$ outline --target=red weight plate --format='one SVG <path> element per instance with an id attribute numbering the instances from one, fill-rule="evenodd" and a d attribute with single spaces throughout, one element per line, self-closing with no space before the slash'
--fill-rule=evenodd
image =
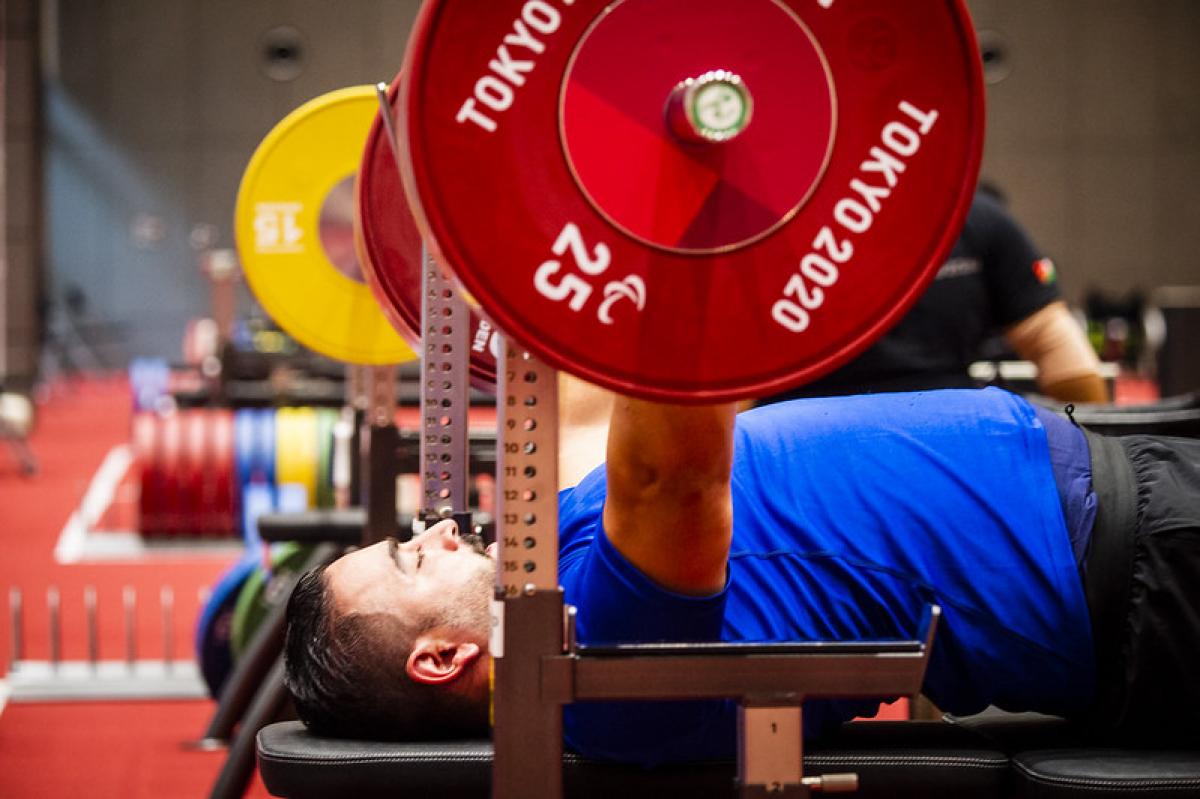
<path id="1" fill-rule="evenodd" d="M 419 347 L 421 320 L 421 238 L 402 189 L 396 158 L 387 139 L 387 131 L 377 116 L 369 132 L 357 180 L 357 203 L 355 211 L 355 237 L 359 258 L 368 282 L 390 323 L 412 346 Z M 472 354 L 470 368 L 473 385 L 482 390 L 494 392 L 496 369 L 494 328 L 482 314 L 472 310 L 471 319 Z M 399 77 L 389 86 L 388 95 L 395 112 L 399 83 Z"/>
<path id="2" fill-rule="evenodd" d="M 233 412 L 228 410 L 212 410 L 210 422 L 211 454 L 210 469 L 212 484 L 211 518 L 208 526 L 213 535 L 225 537 L 237 535 L 236 479 L 234 417 Z"/>
<path id="3" fill-rule="evenodd" d="M 158 534 L 162 525 L 162 475 L 159 457 L 160 439 L 160 419 L 155 412 L 142 411 L 134 413 L 132 421 L 132 438 L 133 450 L 139 472 L 139 531 L 148 537 Z"/>
<path id="4" fill-rule="evenodd" d="M 199 536 L 210 536 L 216 534 L 214 527 L 216 512 L 217 490 L 215 468 L 216 441 L 214 437 L 215 417 L 216 411 L 212 409 L 196 410 L 198 417 L 196 424 L 199 428 L 199 447 L 198 456 L 193 466 L 197 491 L 195 517 L 190 529 Z"/>
<path id="5" fill-rule="evenodd" d="M 739 0 L 534 0 L 513 4 L 431 0 L 423 6 L 408 49 L 401 87 L 404 183 L 419 226 L 436 252 L 500 327 L 555 366 L 619 391 L 665 401 L 717 401 L 771 393 L 822 375 L 857 354 L 902 316 L 923 290 L 957 236 L 973 194 L 981 153 L 984 115 L 981 67 L 971 23 L 961 0 Z"/>
<path id="6" fill-rule="evenodd" d="M 216 490 L 214 469 L 215 441 L 213 437 L 214 411 L 210 409 L 200 409 L 192 412 L 194 417 L 188 429 L 190 471 L 194 494 L 193 500 L 194 506 L 188 529 L 193 533 L 200 536 L 209 536 L 215 534 L 212 525 L 215 514 Z"/>
<path id="7" fill-rule="evenodd" d="M 221 463 L 223 446 L 231 457 L 232 438 L 227 442 L 222 438 L 225 421 L 229 415 L 229 411 L 218 409 L 207 409 L 205 413 L 206 459 L 203 506 L 205 515 L 203 526 L 205 534 L 211 536 L 224 536 L 227 531 L 224 523 L 228 516 L 227 508 L 228 502 L 226 496 L 232 485 L 232 480 L 229 470 L 233 465 Z"/>
<path id="8" fill-rule="evenodd" d="M 207 425 L 207 411 L 198 409 L 181 412 L 182 447 L 179 465 L 179 526 L 176 533 L 199 536 L 205 532 L 203 528 L 208 514 L 206 503 L 206 480 L 208 448 Z"/>
<path id="9" fill-rule="evenodd" d="M 183 531 L 186 521 L 184 504 L 185 498 L 183 465 L 184 457 L 184 439 L 182 419 L 180 412 L 174 412 L 164 416 L 161 420 L 160 427 L 161 508 L 162 514 L 158 533 L 165 536 L 177 536 Z"/>

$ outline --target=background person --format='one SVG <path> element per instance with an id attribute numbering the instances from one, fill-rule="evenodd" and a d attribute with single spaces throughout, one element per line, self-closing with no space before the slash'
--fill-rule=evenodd
<path id="1" fill-rule="evenodd" d="M 984 343 L 999 332 L 1016 355 L 1037 365 L 1039 392 L 1065 402 L 1108 402 L 1108 391 L 1100 374 L 1098 358 L 1061 297 L 1054 264 L 1037 250 L 1028 235 L 1005 209 L 995 189 L 978 189 L 963 229 L 949 257 L 917 303 L 889 332 L 855 359 L 822 378 L 767 400 L 887 391 L 912 391 L 975 386 L 968 367 L 980 358 Z"/>

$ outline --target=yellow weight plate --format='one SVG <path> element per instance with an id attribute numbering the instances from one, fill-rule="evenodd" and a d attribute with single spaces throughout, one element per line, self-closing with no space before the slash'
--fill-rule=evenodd
<path id="1" fill-rule="evenodd" d="M 303 485 L 306 489 L 309 507 L 316 507 L 319 464 L 319 453 L 317 441 L 317 414 L 313 408 L 281 408 L 276 413 L 276 480 L 278 484 L 291 483 Z"/>
<path id="2" fill-rule="evenodd" d="M 238 250 L 248 284 L 265 310 L 284 330 L 310 349 L 337 360 L 366 365 L 393 364 L 415 359 L 414 352 L 389 324 L 364 279 L 355 253 L 353 229 L 354 181 L 371 123 L 379 109 L 374 87 L 363 86 L 342 89 L 317 97 L 290 113 L 266 136 L 253 155 L 240 183 L 235 212 L 235 231 Z"/>

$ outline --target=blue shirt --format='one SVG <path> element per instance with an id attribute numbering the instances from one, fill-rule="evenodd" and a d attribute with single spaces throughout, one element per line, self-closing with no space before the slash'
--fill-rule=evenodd
<path id="1" fill-rule="evenodd" d="M 560 495 L 560 579 L 568 602 L 578 607 L 577 630 L 580 642 L 876 640 L 914 638 L 925 606 L 936 602 L 944 613 L 923 690 L 940 708 L 965 715 L 989 706 L 1068 715 L 1086 708 L 1094 692 L 1094 668 L 1088 612 L 1053 474 L 1044 426 L 1029 403 L 1003 391 L 990 389 L 818 399 L 772 405 L 738 417 L 732 478 L 734 526 L 727 586 L 717 595 L 695 598 L 666 591 L 641 574 L 611 546 L 601 527 L 606 482 L 602 468 Z M 648 764 L 729 757 L 735 752 L 735 704 L 725 701 L 578 703 L 563 710 L 566 744 L 587 756 Z M 805 704 L 806 735 L 855 716 L 874 714 L 879 702 L 813 700 Z"/>

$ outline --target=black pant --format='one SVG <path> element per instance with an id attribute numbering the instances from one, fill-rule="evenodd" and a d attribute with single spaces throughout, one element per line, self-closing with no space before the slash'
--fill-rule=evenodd
<path id="1" fill-rule="evenodd" d="M 1091 723 L 1122 737 L 1149 745 L 1198 739 L 1200 727 L 1200 440 L 1139 435 L 1108 438 L 1087 432 L 1099 509 L 1086 562 L 1085 586 L 1096 645 L 1098 696 Z"/>

